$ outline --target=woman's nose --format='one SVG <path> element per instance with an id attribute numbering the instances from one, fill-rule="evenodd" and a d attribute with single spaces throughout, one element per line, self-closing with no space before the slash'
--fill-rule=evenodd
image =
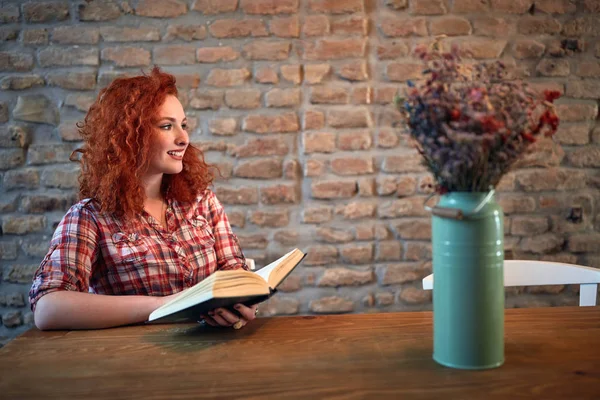
<path id="1" fill-rule="evenodd" d="M 180 127 L 177 130 L 177 134 L 175 140 L 177 145 L 187 145 L 189 141 L 189 136 L 186 130 Z"/>

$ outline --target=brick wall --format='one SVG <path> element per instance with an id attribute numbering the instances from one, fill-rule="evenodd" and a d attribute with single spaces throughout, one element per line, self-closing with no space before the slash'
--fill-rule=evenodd
<path id="1" fill-rule="evenodd" d="M 600 178 L 600 128 L 596 127 L 600 94 L 600 0 L 588 0 L 422 0 L 157 0 L 93 1 L 0 2 L 0 209 L 1 217 L 0 344 L 32 325 L 27 299 L 31 276 L 47 249 L 50 236 L 65 211 L 76 200 L 77 166 L 68 162 L 69 153 L 81 144 L 74 123 L 82 118 L 99 90 L 120 74 L 136 74 L 156 63 L 177 76 L 194 141 L 205 151 L 208 160 L 219 165 L 224 176 L 214 186 L 248 255 L 262 265 L 297 245 L 310 253 L 303 266 L 286 281 L 279 295 L 262 308 L 263 315 L 431 309 L 430 293 L 420 290 L 420 279 L 431 271 L 430 219 L 421 206 L 432 182 L 403 131 L 393 126 L 400 118 L 390 103 L 407 78 L 419 76 L 420 66 L 409 54 L 417 43 L 429 43 L 435 35 L 446 34 L 445 44 L 455 43 L 482 59 L 504 59 L 515 77 L 523 77 L 540 88 L 553 88 L 565 93 L 558 108 L 563 122 L 554 142 L 545 141 L 501 182 L 499 197 L 506 213 L 507 257 L 555 260 L 600 266 L 600 217 L 598 213 Z M 576 287 L 520 288 L 508 291 L 507 306 L 576 304 Z"/>

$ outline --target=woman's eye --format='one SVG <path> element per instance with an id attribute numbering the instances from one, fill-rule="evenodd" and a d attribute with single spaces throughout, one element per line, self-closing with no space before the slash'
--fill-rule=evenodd
<path id="1" fill-rule="evenodd" d="M 170 130 L 172 127 L 172 125 L 171 124 L 168 124 L 160 126 L 160 129 L 166 130 Z"/>
<path id="2" fill-rule="evenodd" d="M 188 126 L 187 124 L 183 124 L 181 125 L 182 129 L 187 130 Z"/>

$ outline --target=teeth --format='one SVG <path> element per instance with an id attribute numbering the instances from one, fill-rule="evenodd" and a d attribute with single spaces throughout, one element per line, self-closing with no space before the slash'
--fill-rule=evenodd
<path id="1" fill-rule="evenodd" d="M 168 154 L 181 157 L 182 155 L 183 157 L 183 151 L 168 151 Z"/>

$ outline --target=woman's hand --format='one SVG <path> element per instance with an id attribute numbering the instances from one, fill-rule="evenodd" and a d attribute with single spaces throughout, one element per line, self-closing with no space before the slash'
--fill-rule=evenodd
<path id="1" fill-rule="evenodd" d="M 257 305 L 255 305 L 248 307 L 238 302 L 234 307 L 239 314 L 234 313 L 224 308 L 218 308 L 209 312 L 208 315 L 201 315 L 201 318 L 209 325 L 217 327 L 217 326 L 228 327 L 232 326 L 236 329 L 239 329 L 244 326 L 250 321 L 256 318 L 257 309 Z"/>

